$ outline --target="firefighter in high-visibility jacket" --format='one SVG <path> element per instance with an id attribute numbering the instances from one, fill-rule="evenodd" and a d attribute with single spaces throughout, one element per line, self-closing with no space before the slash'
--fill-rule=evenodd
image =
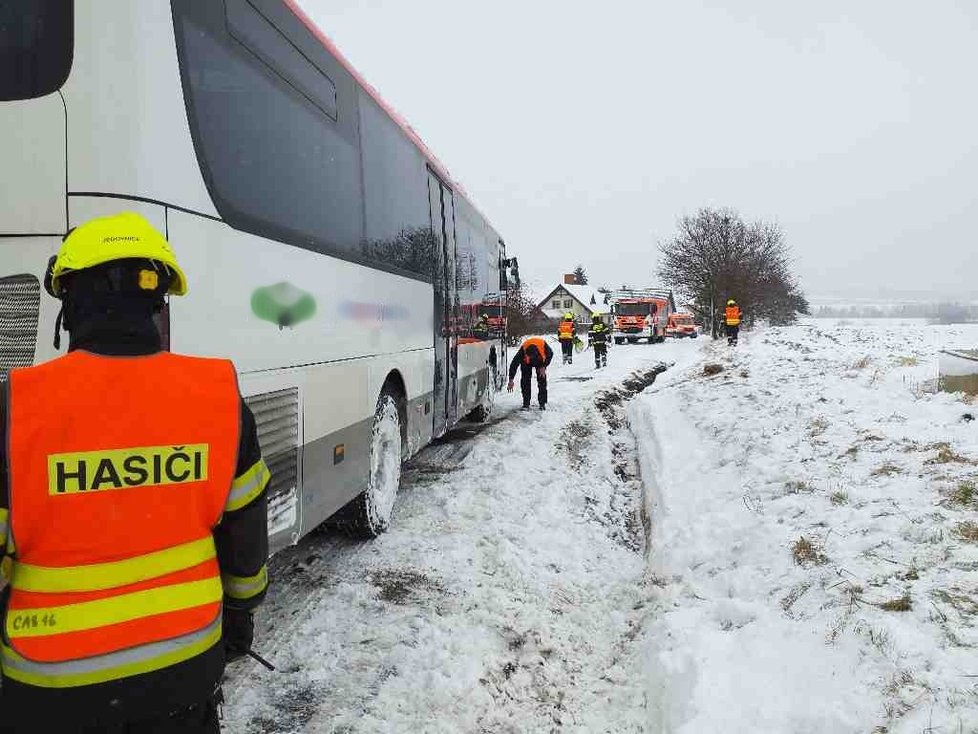
<path id="1" fill-rule="evenodd" d="M 607 367 L 607 356 L 609 331 L 608 327 L 604 324 L 600 313 L 596 312 L 592 314 L 592 326 L 588 333 L 590 345 L 594 349 L 595 365 L 596 368 Z"/>
<path id="2" fill-rule="evenodd" d="M 167 296 L 186 293 L 187 281 L 166 239 L 139 215 L 127 213 L 91 221 L 70 232 L 48 267 L 45 288 L 62 302 L 55 335 L 58 344 L 62 322 L 71 337 L 66 356 L 10 373 L 2 406 L 0 480 L 0 531 L 5 549 L 0 724 L 6 731 L 57 732 L 219 732 L 220 681 L 227 659 L 250 653 L 253 635 L 252 613 L 267 590 L 267 486 L 270 476 L 259 447 L 254 417 L 239 395 L 234 364 L 225 360 L 180 356 L 164 351 L 155 319 Z"/>
<path id="3" fill-rule="evenodd" d="M 531 399 L 531 388 L 532 374 L 536 372 L 538 389 L 538 403 L 541 410 L 545 410 L 548 400 L 547 377 L 547 369 L 553 358 L 553 351 L 542 337 L 532 337 L 525 340 L 512 359 L 509 370 L 508 392 L 513 392 L 516 372 L 521 371 L 521 389 L 523 400 L 523 410 L 529 410 Z"/>
<path id="4" fill-rule="evenodd" d="M 725 312 L 725 324 L 728 341 L 728 345 L 732 346 L 737 344 L 742 316 L 741 309 L 735 300 L 731 299 L 727 301 Z"/>
<path id="5" fill-rule="evenodd" d="M 572 312 L 567 312 L 562 320 L 558 323 L 558 339 L 561 345 L 563 364 L 572 364 L 574 349 L 576 338 L 576 326 Z"/>

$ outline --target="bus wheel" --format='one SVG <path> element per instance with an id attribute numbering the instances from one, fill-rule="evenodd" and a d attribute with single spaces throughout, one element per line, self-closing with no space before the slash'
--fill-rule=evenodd
<path id="1" fill-rule="evenodd" d="M 488 381 L 484 395 L 481 404 L 472 410 L 468 417 L 468 419 L 474 422 L 485 422 L 490 416 L 493 410 L 496 390 L 497 370 L 495 363 L 490 363 L 488 370 Z"/>
<path id="2" fill-rule="evenodd" d="M 366 490 L 340 511 L 333 523 L 351 534 L 369 538 L 378 536 L 389 527 L 401 477 L 402 436 L 400 415 L 395 397 L 385 388 L 378 401 L 370 436 L 369 457 L 369 472 Z"/>

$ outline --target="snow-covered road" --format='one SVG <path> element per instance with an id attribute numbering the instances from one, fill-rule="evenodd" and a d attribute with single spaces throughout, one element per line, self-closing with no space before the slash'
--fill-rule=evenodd
<path id="1" fill-rule="evenodd" d="M 645 655 L 640 627 L 650 614 L 642 494 L 632 437 L 623 421 L 622 382 L 633 373 L 652 376 L 661 362 L 690 364 L 698 360 L 704 340 L 658 345 L 625 345 L 611 349 L 609 368 L 595 372 L 589 351 L 579 355 L 576 365 L 550 367 L 551 401 L 548 412 L 519 412 L 519 395 L 501 395 L 490 425 L 479 432 L 458 432 L 455 440 L 471 442 L 471 452 L 459 468 L 446 473 L 408 472 L 403 485 L 391 531 L 375 541 L 358 544 L 330 531 L 318 534 L 273 559 L 273 589 L 259 616 L 256 648 L 279 666 L 270 674 L 249 661 L 234 664 L 227 682 L 226 727 L 235 732 L 408 732 L 647 731 Z"/>

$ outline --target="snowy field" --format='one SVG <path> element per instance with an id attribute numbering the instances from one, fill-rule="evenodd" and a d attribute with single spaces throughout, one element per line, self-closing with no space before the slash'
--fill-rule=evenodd
<path id="1" fill-rule="evenodd" d="M 978 407 L 932 390 L 940 347 L 978 346 L 978 327 L 933 327 L 909 321 L 815 322 L 745 334 L 736 350 L 705 340 L 612 347 L 608 369 L 595 372 L 585 352 L 572 367 L 551 366 L 551 410 L 520 413 L 518 395 L 502 396 L 489 425 L 458 430 L 407 473 L 390 533 L 375 541 L 358 544 L 326 530 L 273 559 L 273 589 L 260 614 L 256 648 L 280 667 L 272 674 L 247 661 L 233 665 L 227 683 L 226 728 L 235 732 L 588 732 L 978 733 L 978 423 L 963 419 Z M 723 368 L 708 376 L 705 364 Z"/>
<path id="2" fill-rule="evenodd" d="M 803 325 L 748 334 L 736 351 L 712 344 L 703 356 L 724 370 L 708 378 L 700 366 L 685 376 L 670 373 L 631 406 L 632 423 L 641 440 L 643 466 L 653 521 L 652 572 L 660 585 L 655 616 L 642 631 L 648 649 L 650 732 L 978 732 L 978 487 L 978 425 L 962 418 L 975 410 L 959 396 L 931 393 L 940 347 L 978 344 L 978 329 L 892 321 L 841 322 L 813 321 Z"/>

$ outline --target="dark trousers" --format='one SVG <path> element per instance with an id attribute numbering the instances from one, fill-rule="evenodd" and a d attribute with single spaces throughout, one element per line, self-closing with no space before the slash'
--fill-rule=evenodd
<path id="1" fill-rule="evenodd" d="M 60 734 L 220 734 L 221 730 L 219 709 L 221 696 L 219 691 L 215 696 L 201 703 L 173 713 L 112 724 L 81 724 L 70 721 L 70 712 L 64 712 L 65 717 L 50 718 L 55 712 L 38 712 L 37 716 L 30 717 L 30 723 L 16 722 L 0 725 L 0 732 L 7 734 L 35 734 L 42 731 L 58 732 Z"/>
<path id="2" fill-rule="evenodd" d="M 607 343 L 603 342 L 594 342 L 593 347 L 596 367 L 607 366 Z"/>
<path id="3" fill-rule="evenodd" d="M 561 348 L 564 363 L 572 363 L 573 358 L 574 344 L 573 339 L 565 339 L 561 341 Z"/>
<path id="4" fill-rule="evenodd" d="M 538 401 L 540 406 L 546 406 L 548 397 L 547 390 L 547 377 L 540 373 L 540 368 L 525 364 L 521 366 L 521 382 L 520 382 L 524 406 L 529 406 L 531 399 L 531 380 L 533 372 L 537 370 Z"/>
<path id="5" fill-rule="evenodd" d="M 736 344 L 738 340 L 739 330 L 739 325 L 731 325 L 727 324 L 726 327 L 726 331 L 728 339 L 728 344 Z"/>

